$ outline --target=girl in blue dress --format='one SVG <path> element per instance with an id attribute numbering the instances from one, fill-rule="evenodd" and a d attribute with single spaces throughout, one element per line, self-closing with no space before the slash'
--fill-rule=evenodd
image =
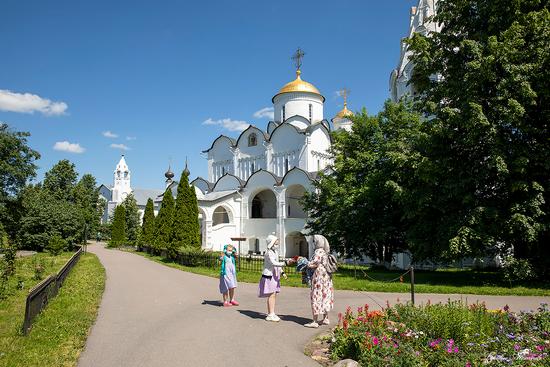
<path id="1" fill-rule="evenodd" d="M 226 307 L 234 306 L 238 306 L 239 304 L 234 297 L 235 288 L 237 287 L 237 282 L 235 260 L 235 254 L 234 249 L 232 245 L 225 245 L 222 253 L 220 257 L 221 263 L 220 278 L 219 289 L 223 296 L 223 306 Z"/>

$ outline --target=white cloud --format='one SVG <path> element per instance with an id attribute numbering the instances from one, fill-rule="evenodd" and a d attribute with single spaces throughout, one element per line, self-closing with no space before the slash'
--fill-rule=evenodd
<path id="1" fill-rule="evenodd" d="M 131 141 L 136 140 L 136 137 L 134 136 L 128 136 L 127 135 L 126 140 Z"/>
<path id="2" fill-rule="evenodd" d="M 59 115 L 64 115 L 68 107 L 68 105 L 64 102 L 52 102 L 51 100 L 43 98 L 37 95 L 29 93 L 23 93 L 23 94 L 0 89 L 0 110 L 4 111 L 24 113 L 28 113 L 32 114 L 36 111 L 48 116 Z"/>
<path id="3" fill-rule="evenodd" d="M 76 143 L 71 143 L 67 141 L 59 141 L 61 142 L 56 142 L 53 147 L 54 150 L 67 152 L 80 154 L 81 153 L 85 152 L 85 148 L 81 147 L 80 144 Z"/>
<path id="4" fill-rule="evenodd" d="M 131 149 L 127 146 L 123 144 L 116 144 L 112 143 L 114 144 L 110 144 L 110 147 L 116 149 L 124 150 L 126 151 Z"/>
<path id="5" fill-rule="evenodd" d="M 253 115 L 254 118 L 265 118 L 274 119 L 274 108 L 272 107 L 265 107 L 255 112 Z"/>
<path id="6" fill-rule="evenodd" d="M 209 118 L 206 120 L 201 124 L 206 125 L 217 125 L 221 126 L 225 129 L 231 131 L 242 131 L 246 129 L 250 124 L 248 122 L 244 121 L 237 120 L 233 120 L 229 118 L 214 120 L 211 118 Z"/>
<path id="7" fill-rule="evenodd" d="M 112 132 L 108 130 L 108 131 L 101 132 L 104 137 L 111 138 L 117 138 L 118 136 L 118 134 Z"/>

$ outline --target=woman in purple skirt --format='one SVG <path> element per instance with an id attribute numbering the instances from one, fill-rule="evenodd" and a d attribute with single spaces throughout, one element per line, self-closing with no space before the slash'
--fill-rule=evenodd
<path id="1" fill-rule="evenodd" d="M 286 280 L 286 276 L 281 268 L 287 264 L 279 261 L 279 241 L 277 237 L 273 235 L 269 235 L 266 240 L 267 246 L 267 250 L 264 256 L 264 266 L 261 279 L 259 285 L 259 297 L 263 298 L 267 298 L 267 304 L 268 314 L 265 321 L 277 322 L 281 320 L 275 313 L 275 308 L 276 294 L 280 292 L 280 277 L 283 276 Z"/>
<path id="2" fill-rule="evenodd" d="M 234 306 L 238 306 L 239 304 L 234 298 L 234 291 L 237 286 L 237 282 L 235 262 L 235 257 L 234 250 L 232 245 L 225 245 L 223 251 L 222 255 L 220 257 L 221 262 L 220 278 L 219 289 L 223 296 L 223 306 L 226 307 Z"/>

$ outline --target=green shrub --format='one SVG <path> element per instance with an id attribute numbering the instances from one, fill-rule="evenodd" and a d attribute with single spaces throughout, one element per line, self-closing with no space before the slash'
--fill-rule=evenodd
<path id="1" fill-rule="evenodd" d="M 56 234 L 56 235 L 51 236 L 46 247 L 46 250 L 51 254 L 55 256 L 57 256 L 64 251 L 68 250 L 68 245 L 66 240 L 65 240 L 60 236 Z"/>
<path id="2" fill-rule="evenodd" d="M 509 256 L 505 258 L 503 269 L 503 274 L 504 280 L 508 282 L 511 287 L 513 283 L 522 282 L 534 279 L 536 274 L 532 266 L 528 260 L 524 259 L 518 259 L 512 256 Z"/>

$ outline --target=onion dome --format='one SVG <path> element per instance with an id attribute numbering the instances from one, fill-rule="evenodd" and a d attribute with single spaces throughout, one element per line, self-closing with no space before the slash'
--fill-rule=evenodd
<path id="1" fill-rule="evenodd" d="M 321 95 L 319 91 L 315 86 L 308 82 L 302 80 L 300 76 L 302 72 L 298 69 L 296 72 L 296 78 L 295 80 L 284 85 L 279 91 L 273 98 L 272 101 L 280 94 L 298 92 L 303 92 L 315 94 L 321 97 L 324 103 L 325 98 Z"/>
<path id="2" fill-rule="evenodd" d="M 347 102 L 344 102 L 344 108 L 336 114 L 335 118 L 341 118 L 341 119 L 350 117 L 354 115 L 353 112 L 347 109 Z"/>
<path id="3" fill-rule="evenodd" d="M 168 169 L 166 173 L 165 171 L 165 176 L 168 180 L 172 180 L 175 175 L 171 170 L 170 165 Z"/>
<path id="4" fill-rule="evenodd" d="M 187 158 L 186 156 L 186 161 L 184 170 L 184 174 L 188 176 L 189 176 L 190 172 L 188 168 Z"/>

